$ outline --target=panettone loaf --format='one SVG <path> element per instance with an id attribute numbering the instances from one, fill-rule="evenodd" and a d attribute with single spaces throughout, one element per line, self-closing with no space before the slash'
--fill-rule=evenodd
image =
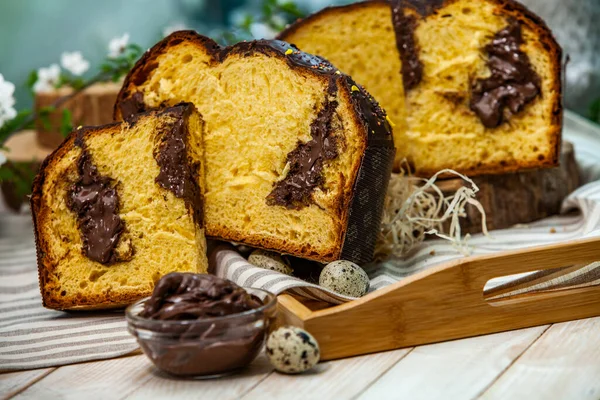
<path id="1" fill-rule="evenodd" d="M 206 245 L 202 224 L 202 192 L 197 175 L 202 172 L 202 143 L 189 133 L 200 131 L 204 122 L 191 104 L 182 104 L 172 108 L 140 114 L 126 122 L 94 127 L 79 128 L 71 134 L 59 148 L 46 159 L 34 183 L 31 201 L 35 227 L 40 285 L 44 306 L 57 309 L 82 309 L 119 307 L 151 294 L 155 282 L 164 274 L 175 271 L 207 272 Z"/>
<path id="2" fill-rule="evenodd" d="M 381 102 L 391 115 L 403 115 L 402 102 L 390 102 L 389 98 L 405 96 L 406 129 L 395 129 L 394 134 L 398 151 L 397 160 L 406 158 L 418 175 L 428 176 L 446 167 L 472 175 L 504 173 L 523 169 L 555 166 L 558 162 L 562 117 L 561 94 L 561 50 L 544 22 L 520 4 L 510 0 L 395 0 L 390 2 L 370 1 L 339 7 L 328 8 L 294 24 L 279 35 L 281 39 L 296 44 L 303 50 L 329 58 L 339 69 L 351 71 Z M 396 75 L 389 76 L 389 65 L 399 65 Z"/>
<path id="3" fill-rule="evenodd" d="M 128 75 L 115 107 L 115 118 L 123 118 L 143 110 L 188 101 L 194 103 L 202 114 L 206 123 L 203 138 L 205 149 L 205 223 L 208 236 L 325 262 L 341 258 L 363 263 L 371 260 L 394 153 L 391 129 L 384 112 L 363 88 L 322 59 L 301 52 L 295 47 L 280 41 L 264 41 L 243 42 L 223 49 L 210 39 L 189 31 L 180 31 L 169 36 L 148 51 Z"/>

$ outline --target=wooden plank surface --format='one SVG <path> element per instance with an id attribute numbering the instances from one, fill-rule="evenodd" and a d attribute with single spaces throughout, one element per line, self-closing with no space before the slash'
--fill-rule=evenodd
<path id="1" fill-rule="evenodd" d="M 318 398 L 323 399 L 346 399 L 351 398 L 374 382 L 390 368 L 409 353 L 413 349 L 402 349 L 368 356 L 360 356 L 336 361 L 321 363 L 313 370 L 308 373 L 297 375 L 287 375 L 276 373 L 270 375 L 242 398 L 246 400 L 254 399 L 258 400 L 271 399 L 301 399 L 305 400 Z"/>
<path id="2" fill-rule="evenodd" d="M 150 379 L 147 380 L 126 398 L 141 399 L 166 399 L 170 398 L 185 399 L 209 399 L 222 400 L 237 399 L 250 390 L 271 374 L 273 370 L 263 353 L 251 364 L 251 366 L 239 374 L 217 379 L 207 380 L 183 380 L 170 378 L 154 371 L 150 372 Z"/>
<path id="3" fill-rule="evenodd" d="M 549 329 L 483 394 L 482 399 L 513 399 L 522 398 L 530 400 L 541 399 L 600 399 L 600 317 L 590 319 L 567 322 L 554 325 Z"/>
<path id="4" fill-rule="evenodd" d="M 27 371 L 23 371 L 4 373 L 0 374 L 0 399 L 8 399 L 25 389 L 55 370 L 55 368 L 46 368 L 44 369 L 40 369 Z"/>
<path id="5" fill-rule="evenodd" d="M 42 398 L 53 399 L 71 399 L 84 400 L 122 398 L 126 396 L 151 378 L 151 364 L 144 355 L 138 355 L 109 360 L 70 365 L 59 368 L 34 384 L 15 397 L 17 399 L 38 399 Z"/>
<path id="6" fill-rule="evenodd" d="M 203 381 L 172 379 L 157 373 L 144 355 L 46 369 L 0 374 L 0 398 L 8 398 L 15 394 L 17 399 L 57 398 L 64 399 L 160 398 L 259 399 L 300 398 L 304 400 L 328 398 L 343 399 L 373 399 L 400 398 L 421 399 L 434 398 L 457 399 L 515 399 L 519 398 L 536 399 L 599 399 L 600 395 L 600 318 L 595 318 L 509 332 L 369 355 L 322 363 L 313 372 L 296 376 L 290 376 L 274 373 L 263 354 L 243 373 L 220 379 Z"/>
<path id="7" fill-rule="evenodd" d="M 364 392 L 358 399 L 412 399 L 410 400 L 443 398 L 450 399 L 474 399 L 537 339 L 549 326 L 542 326 L 527 329 L 417 347 Z"/>

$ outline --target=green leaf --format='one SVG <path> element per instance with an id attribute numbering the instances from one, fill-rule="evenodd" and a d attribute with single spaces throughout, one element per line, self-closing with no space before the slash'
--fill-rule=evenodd
<path id="1" fill-rule="evenodd" d="M 72 118 L 72 114 L 70 110 L 66 108 L 62 110 L 62 116 L 61 120 L 60 131 L 63 137 L 66 137 L 73 129 Z"/>
<path id="2" fill-rule="evenodd" d="M 591 104 L 589 114 L 591 120 L 595 122 L 600 124 L 600 98 L 599 98 Z"/>
<path id="3" fill-rule="evenodd" d="M 249 14 L 245 16 L 243 21 L 240 23 L 239 28 L 240 28 L 249 32 L 250 31 L 250 27 L 254 21 L 253 16 L 249 15 Z"/>
<path id="4" fill-rule="evenodd" d="M 294 2 L 290 1 L 287 2 L 279 4 L 279 9 L 283 12 L 289 14 L 294 17 L 299 18 L 305 17 L 305 13 L 302 12 Z"/>
<path id="5" fill-rule="evenodd" d="M 25 198 L 25 196 L 31 193 L 31 187 L 37 171 L 37 163 L 31 162 L 12 162 L 10 161 L 0 167 L 0 181 L 9 182 L 13 185 L 15 193 L 19 198 Z"/>
<path id="6" fill-rule="evenodd" d="M 29 74 L 27 79 L 26 82 L 26 86 L 32 93 L 33 91 L 33 87 L 37 81 L 38 79 L 38 74 L 36 70 L 32 70 Z"/>
<path id="7" fill-rule="evenodd" d="M 49 118 L 49 114 L 48 114 L 42 113 L 44 114 L 39 114 L 38 117 L 45 131 L 50 131 L 52 130 L 52 126 Z"/>
<path id="8" fill-rule="evenodd" d="M 55 82 L 54 86 L 55 88 L 59 88 L 65 85 L 70 85 L 71 83 L 71 77 L 65 74 L 66 73 L 61 73 L 59 76 L 58 80 Z"/>
<path id="9" fill-rule="evenodd" d="M 263 17 L 265 20 L 269 20 L 273 15 L 274 10 L 274 6 L 273 1 L 269 0 L 266 0 L 262 8 Z"/>
<path id="10" fill-rule="evenodd" d="M 73 78 L 70 83 L 71 86 L 76 90 L 80 90 L 85 86 L 86 82 L 83 78 L 77 77 L 78 78 Z"/>
<path id="11" fill-rule="evenodd" d="M 28 109 L 23 109 L 17 113 L 17 116 L 11 120 L 6 122 L 0 129 L 0 147 L 18 128 L 27 129 L 33 127 L 32 111 Z"/>
<path id="12" fill-rule="evenodd" d="M 134 43 L 131 43 L 127 45 L 125 49 L 128 51 L 132 52 L 134 54 L 140 55 L 145 52 L 144 51 L 142 47 Z"/>
<path id="13" fill-rule="evenodd" d="M 9 168 L 9 164 L 3 164 L 0 168 L 0 182 L 13 180 L 15 176 L 14 172 Z"/>

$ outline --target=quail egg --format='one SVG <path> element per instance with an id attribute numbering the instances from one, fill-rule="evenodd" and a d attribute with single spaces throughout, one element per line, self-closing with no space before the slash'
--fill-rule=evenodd
<path id="1" fill-rule="evenodd" d="M 253 265 L 257 267 L 274 271 L 282 273 L 282 274 L 291 275 L 293 271 L 291 267 L 285 262 L 279 254 L 260 249 L 256 249 L 258 250 L 254 250 L 248 258 L 248 262 Z"/>
<path id="2" fill-rule="evenodd" d="M 369 277 L 363 269 L 357 265 L 349 261 L 343 260 L 339 260 L 330 263 L 322 269 L 319 279 L 319 285 L 323 287 L 331 290 L 339 294 L 352 297 L 360 297 L 367 293 L 370 284 Z"/>
<path id="3" fill-rule="evenodd" d="M 318 343 L 313 336 L 301 328 L 288 326 L 282 327 L 272 332 L 267 339 L 266 348 L 266 353 L 271 363 L 277 371 L 290 374 L 300 373 L 310 369 L 317 364 L 320 358 L 320 352 Z"/>

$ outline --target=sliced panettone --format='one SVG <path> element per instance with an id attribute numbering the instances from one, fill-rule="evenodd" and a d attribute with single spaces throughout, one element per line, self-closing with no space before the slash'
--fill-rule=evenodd
<path id="1" fill-rule="evenodd" d="M 202 224 L 202 192 L 197 175 L 202 171 L 202 146 L 197 137 L 188 133 L 200 131 L 204 122 L 191 104 L 182 104 L 168 109 L 140 114 L 126 122 L 94 127 L 80 128 L 73 132 L 57 150 L 46 159 L 34 183 L 31 203 L 35 226 L 40 284 L 44 306 L 57 309 L 83 309 L 119 307 L 151 294 L 155 283 L 162 275 L 174 271 L 207 272 L 206 244 Z"/>
<path id="2" fill-rule="evenodd" d="M 472 175 L 502 173 L 525 169 L 555 166 L 558 162 L 562 117 L 561 94 L 561 50 L 544 22 L 520 4 L 510 0 L 395 0 L 390 2 L 370 1 L 339 7 L 328 8 L 294 24 L 279 35 L 281 39 L 296 44 L 303 50 L 329 58 L 339 69 L 352 73 L 376 96 L 391 115 L 406 116 L 405 129 L 395 129 L 394 136 L 398 149 L 397 160 L 406 159 L 418 175 L 428 176 L 446 167 Z M 397 66 L 397 75 L 389 74 L 389 65 Z M 389 99 L 405 96 L 404 104 Z"/>
<path id="3" fill-rule="evenodd" d="M 295 47 L 280 41 L 245 42 L 221 49 L 214 41 L 190 31 L 181 31 L 171 35 L 149 50 L 128 75 L 115 107 L 115 118 L 127 117 L 139 111 L 185 101 L 194 103 L 206 121 L 203 137 L 205 149 L 205 222 L 207 235 L 324 262 L 342 258 L 362 263 L 372 259 L 394 153 L 391 129 L 384 112 L 363 88 L 322 59 L 301 52 Z"/>

